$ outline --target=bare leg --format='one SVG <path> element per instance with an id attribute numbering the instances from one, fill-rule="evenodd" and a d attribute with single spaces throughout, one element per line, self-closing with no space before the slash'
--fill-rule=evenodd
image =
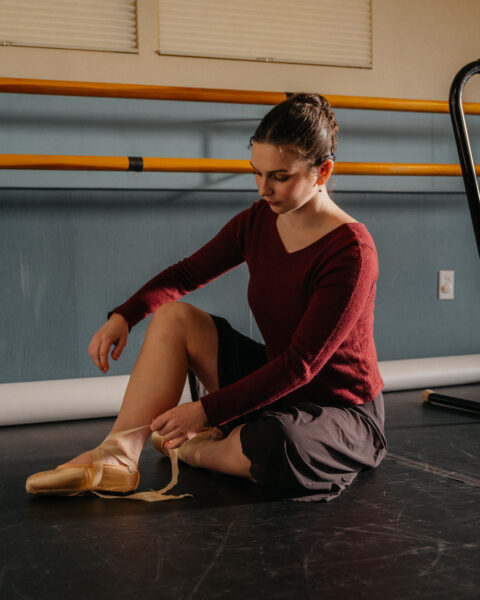
<path id="1" fill-rule="evenodd" d="M 195 371 L 207 389 L 213 391 L 219 388 L 217 370 L 218 337 L 215 325 L 209 314 L 185 303 L 169 303 L 157 310 L 152 319 L 147 331 L 143 345 L 131 375 L 119 414 L 112 428 L 112 432 L 135 428 L 150 423 L 153 418 L 178 404 L 185 383 L 188 366 Z M 137 462 L 144 444 L 151 433 L 149 429 L 144 429 L 117 440 L 118 446 L 133 460 Z M 69 464 L 84 464 L 90 462 L 90 453 L 86 452 L 69 462 Z M 111 455 L 104 455 L 105 462 L 117 462 Z"/>
<path id="2" fill-rule="evenodd" d="M 185 382 L 188 368 L 192 368 L 207 389 L 212 392 L 219 388 L 217 368 L 218 346 L 218 336 L 216 328 L 210 315 L 186 303 L 169 303 L 157 310 L 148 328 L 143 345 L 131 375 L 119 414 L 112 428 L 112 433 L 152 423 L 153 418 L 178 404 Z M 206 444 L 201 450 L 200 459 L 202 467 L 251 479 L 249 459 L 243 455 L 240 440 L 240 426 L 223 440 Z M 143 429 L 115 441 L 128 457 L 137 462 L 145 442 L 151 433 L 150 429 Z M 92 461 L 89 450 L 74 459 L 68 464 L 85 464 Z M 116 459 L 105 453 L 103 462 L 116 464 Z"/>

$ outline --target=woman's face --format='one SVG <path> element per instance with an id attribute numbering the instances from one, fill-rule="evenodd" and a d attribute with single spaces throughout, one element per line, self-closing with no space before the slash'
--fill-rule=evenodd
<path id="1" fill-rule="evenodd" d="M 317 172 L 311 169 L 290 150 L 267 143 L 253 142 L 251 156 L 251 163 L 253 167 L 259 194 L 269 205 L 273 212 L 278 214 L 287 213 L 299 208 L 319 195 L 319 176 Z"/>

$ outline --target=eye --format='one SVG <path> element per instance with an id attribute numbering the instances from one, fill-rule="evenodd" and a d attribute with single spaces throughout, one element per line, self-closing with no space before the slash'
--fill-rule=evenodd
<path id="1" fill-rule="evenodd" d="M 277 181 L 282 182 L 286 181 L 291 177 L 287 176 L 276 176 L 273 178 Z"/>

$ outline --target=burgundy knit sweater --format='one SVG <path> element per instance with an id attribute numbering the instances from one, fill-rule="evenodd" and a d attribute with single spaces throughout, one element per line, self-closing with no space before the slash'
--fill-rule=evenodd
<path id="1" fill-rule="evenodd" d="M 373 338 L 374 304 L 378 266 L 375 245 L 365 226 L 359 223 L 343 224 L 307 247 L 292 253 L 286 251 L 277 230 L 276 217 L 265 201 L 260 200 L 230 220 L 214 238 L 191 256 L 164 270 L 146 284 L 126 302 L 112 311 L 123 315 L 131 327 L 166 302 L 173 301 L 203 285 L 245 261 L 250 273 L 248 292 L 249 303 L 265 342 L 268 363 L 241 380 L 201 398 L 209 424 L 218 425 L 287 396 L 290 402 L 313 401 L 319 404 L 358 405 L 373 400 L 384 386 L 377 367 L 377 356 Z"/>

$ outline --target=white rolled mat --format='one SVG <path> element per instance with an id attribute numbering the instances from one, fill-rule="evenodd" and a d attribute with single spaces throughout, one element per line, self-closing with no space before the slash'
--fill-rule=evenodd
<path id="1" fill-rule="evenodd" d="M 379 369 L 385 384 L 384 391 L 392 391 L 425 388 L 440 386 L 460 385 L 480 382 L 480 354 L 452 356 L 386 361 L 379 362 Z"/>
<path id="2" fill-rule="evenodd" d="M 117 414 L 128 382 L 129 375 L 101 377 L 0 384 L 0 425 L 9 425 L 113 416 Z M 387 361 L 379 362 L 380 371 L 385 383 L 384 391 L 404 390 L 447 385 L 459 385 L 480 382 L 480 354 L 470 355 Z M 186 383 L 182 396 L 181 402 L 189 400 L 190 396 Z"/>
<path id="3" fill-rule="evenodd" d="M 0 426 L 53 421 L 72 420 L 116 416 L 118 413 L 129 378 L 129 374 L 124 376 L 114 376 L 59 380 L 51 380 L 28 382 L 0 384 Z M 182 395 L 181 402 L 191 398 L 186 385 Z"/>

